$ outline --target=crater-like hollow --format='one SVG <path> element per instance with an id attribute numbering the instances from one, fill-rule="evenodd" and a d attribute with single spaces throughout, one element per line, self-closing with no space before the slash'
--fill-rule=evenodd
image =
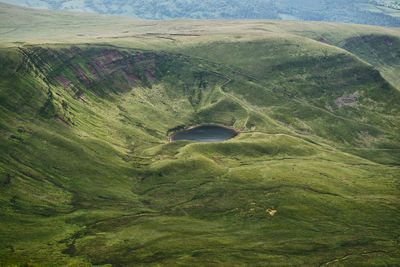
<path id="1" fill-rule="evenodd" d="M 202 125 L 198 126 L 195 126 L 176 133 L 171 136 L 170 141 L 187 140 L 202 142 L 219 142 L 235 137 L 239 132 L 232 128 L 216 125 Z"/>

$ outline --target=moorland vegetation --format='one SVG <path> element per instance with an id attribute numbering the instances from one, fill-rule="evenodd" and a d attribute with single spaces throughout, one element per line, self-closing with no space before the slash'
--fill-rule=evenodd
<path id="1" fill-rule="evenodd" d="M 1 24 L 0 63 L 0 265 L 115 266 L 164 265 L 202 266 L 283 265 L 322 266 L 394 266 L 399 264 L 400 218 L 399 208 L 400 146 L 400 30 L 392 28 L 316 22 L 245 21 L 149 21 L 98 15 L 36 10 L 0 4 Z M 220 143 L 200 143 L 189 141 L 169 142 L 170 134 L 187 127 L 206 123 L 219 124 L 238 129 L 242 132 L 236 137 Z"/>

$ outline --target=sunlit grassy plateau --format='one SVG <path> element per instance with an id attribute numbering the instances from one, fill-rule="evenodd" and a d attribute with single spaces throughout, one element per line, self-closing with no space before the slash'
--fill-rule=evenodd
<path id="1" fill-rule="evenodd" d="M 400 264 L 400 29 L 330 23 L 282 21 L 210 21 L 188 20 L 150 21 L 120 17 L 25 9 L 0 3 L 0 265 L 59 266 L 139 266 L 143 265 L 192 266 L 289 266 L 396 266 Z M 169 142 L 169 136 L 180 129 L 204 123 L 211 123 L 234 127 L 242 132 L 237 137 L 221 143 Z"/>

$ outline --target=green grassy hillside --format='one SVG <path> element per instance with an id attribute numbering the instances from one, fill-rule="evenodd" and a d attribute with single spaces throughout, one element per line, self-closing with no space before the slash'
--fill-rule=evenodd
<path id="1" fill-rule="evenodd" d="M 110 18 L 96 15 L 96 23 L 74 29 L 61 23 L 64 19 L 62 14 L 49 18 L 55 28 L 42 29 L 36 37 L 29 30 L 44 24 L 35 21 L 1 37 L 0 66 L 0 265 L 9 266 L 189 266 L 292 266 L 395 266 L 400 264 L 399 162 L 400 158 L 400 85 L 397 76 L 399 30 L 339 24 L 303 23 L 296 27 L 293 22 L 253 21 L 243 22 L 223 21 L 183 21 L 153 22 L 122 19 L 114 31 L 100 23 Z M 234 127 L 242 132 L 236 137 L 220 143 L 168 142 L 171 134 L 186 127 L 205 123 L 219 124 Z M 31 17 L 41 11 L 16 10 Z M 8 21 L 8 28 L 19 23 L 17 17 Z M 85 19 L 74 13 L 76 26 Z M 56 32 L 57 27 L 69 29 L 66 33 Z"/>
<path id="2" fill-rule="evenodd" d="M 304 0 L 300 2 L 296 0 L 253 0 L 250 5 L 247 1 L 239 0 L 215 0 L 217 1 L 204 0 L 200 2 L 192 0 L 156 0 L 152 1 L 134 0 L 119 1 L 113 0 L 87 0 L 83 1 L 77 0 L 61 0 L 57 1 L 45 0 L 2 0 L 2 2 L 31 7 L 58 10 L 70 10 L 84 12 L 94 12 L 104 14 L 115 14 L 142 18 L 147 19 L 170 19 L 183 18 L 206 19 L 271 19 L 325 21 L 355 23 L 396 27 L 400 26 L 400 5 L 397 0 L 356 0 L 352 1 L 338 0 L 334 1 L 314 0 Z"/>

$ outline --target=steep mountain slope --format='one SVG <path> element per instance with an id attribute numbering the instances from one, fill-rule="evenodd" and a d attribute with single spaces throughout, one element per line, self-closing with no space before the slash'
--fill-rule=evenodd
<path id="1" fill-rule="evenodd" d="M 347 50 L 353 53 L 362 59 L 377 67 L 380 71 L 381 70 L 385 78 L 393 84 L 398 86 L 400 83 L 399 73 L 400 67 L 400 39 L 385 35 L 365 35 L 361 36 L 347 39 L 343 47 Z"/>
<path id="2" fill-rule="evenodd" d="M 253 0 L 250 5 L 247 1 L 239 0 L 198 1 L 188 0 L 158 0 L 154 1 L 132 0 L 127 1 L 107 0 L 88 0 L 84 1 L 70 0 L 53 1 L 47 0 L 28 1 L 26 0 L 2 0 L 2 2 L 24 6 L 58 10 L 70 10 L 84 12 L 93 12 L 105 14 L 114 14 L 130 16 L 148 19 L 166 19 L 183 18 L 206 19 L 272 19 L 326 21 L 369 24 L 396 27 L 400 27 L 400 6 L 397 2 L 386 1 L 364 0 L 347 1 L 341 0 L 332 1 L 322 0 L 305 0 L 301 1 L 293 0 L 281 0 L 277 1 L 265 0 Z"/>
<path id="3" fill-rule="evenodd" d="M 119 266 L 156 265 L 297 265 L 310 266 L 349 265 L 399 265 L 399 225 L 400 96 L 398 80 L 388 74 L 397 72 L 397 30 L 348 25 L 303 23 L 296 27 L 292 24 L 263 21 L 245 22 L 160 22 L 145 28 L 146 21 L 117 20 L 118 30 L 111 32 L 103 25 L 83 25 L 66 33 L 64 38 L 75 37 L 68 40 L 51 40 L 52 29 L 35 38 L 32 34 L 14 43 L 33 22 L 5 36 L 0 53 L 0 264 L 76 266 L 106 265 Z M 214 123 L 232 126 L 241 131 L 240 136 L 221 143 L 169 142 L 169 135 L 180 129 L 203 123 Z M 374 48 L 377 57 L 361 54 L 367 49 L 357 50 L 360 40 Z M 91 39 L 76 35 L 92 31 L 96 38 Z M 50 17 L 55 29 L 63 17 Z M 95 15 L 99 23 L 110 18 Z M 383 37 L 366 39 L 380 31 Z M 20 23 L 10 19 L 9 26 Z"/>

